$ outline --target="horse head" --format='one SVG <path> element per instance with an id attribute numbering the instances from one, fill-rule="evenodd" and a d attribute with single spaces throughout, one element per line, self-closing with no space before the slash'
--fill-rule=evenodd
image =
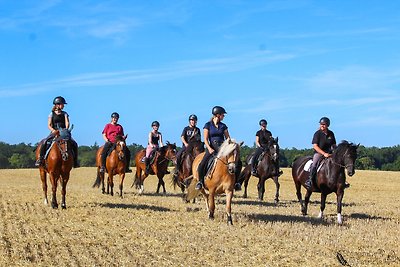
<path id="1" fill-rule="evenodd" d="M 271 156 L 274 162 L 279 163 L 279 150 L 280 150 L 278 142 L 278 137 L 276 138 L 271 137 L 269 140 L 268 145 L 268 149 Z"/>
<path id="2" fill-rule="evenodd" d="M 126 144 L 125 141 L 125 137 L 120 135 L 117 135 L 115 139 L 115 150 L 117 154 L 119 160 L 124 160 L 125 156 L 125 148 Z"/>
<path id="3" fill-rule="evenodd" d="M 334 162 L 347 170 L 347 174 L 350 176 L 353 176 L 355 172 L 355 163 L 357 156 L 357 150 L 359 146 L 349 142 L 344 140 L 339 144 L 335 150 L 332 155 Z"/>
<path id="4" fill-rule="evenodd" d="M 162 148 L 166 147 L 165 148 L 165 157 L 166 159 L 172 161 L 176 166 L 176 152 L 177 154 L 176 148 L 176 144 L 174 143 L 172 144 L 167 141 L 166 144 L 167 145 Z"/>
<path id="5" fill-rule="evenodd" d="M 225 140 L 221 146 L 217 155 L 217 158 L 221 160 L 227 165 L 229 173 L 234 174 L 236 170 L 236 167 L 240 158 L 240 146 L 244 143 L 242 142 L 238 143 L 234 140 L 229 138 Z M 223 161 L 222 159 L 226 158 Z"/>

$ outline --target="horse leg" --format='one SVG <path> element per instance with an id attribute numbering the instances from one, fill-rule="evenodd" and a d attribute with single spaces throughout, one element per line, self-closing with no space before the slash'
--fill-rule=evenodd
<path id="1" fill-rule="evenodd" d="M 113 174 L 111 173 L 109 173 L 108 181 L 109 185 L 108 187 L 110 187 L 110 194 L 111 196 L 115 195 L 113 193 L 114 182 L 113 184 Z"/>
<path id="2" fill-rule="evenodd" d="M 280 184 L 278 180 L 278 176 L 274 176 L 273 179 L 275 183 L 276 187 L 275 201 L 275 203 L 276 205 L 279 201 L 279 194 Z"/>
<path id="3" fill-rule="evenodd" d="M 342 211 L 342 200 L 344 195 L 344 191 L 343 189 L 339 189 L 337 193 L 337 221 L 340 226 L 343 222 L 341 211 Z"/>
<path id="4" fill-rule="evenodd" d="M 62 175 L 61 182 L 62 189 L 61 190 L 62 198 L 61 207 L 62 209 L 66 209 L 66 188 L 69 178 L 69 173 L 66 173 Z"/>
<path id="5" fill-rule="evenodd" d="M 57 173 L 56 175 L 54 172 L 50 172 L 50 179 L 52 186 L 52 200 L 51 204 L 53 209 L 59 208 L 58 207 L 58 205 L 56 197 L 57 186 L 57 182 L 59 178 L 59 174 Z"/>
<path id="6" fill-rule="evenodd" d="M 307 211 L 310 198 L 310 197 L 312 193 L 312 191 L 308 190 L 307 191 L 305 197 L 304 206 L 302 210 L 303 215 L 307 215 Z"/>
<path id="7" fill-rule="evenodd" d="M 304 203 L 302 199 L 301 188 L 301 183 L 299 182 L 295 182 L 296 192 L 297 197 L 299 202 L 301 206 L 301 211 L 303 215 L 306 215 L 306 206 L 305 208 Z"/>
<path id="8" fill-rule="evenodd" d="M 125 173 L 121 174 L 120 175 L 120 187 L 119 185 L 120 193 L 120 198 L 123 198 L 123 184 L 125 176 Z"/>
<path id="9" fill-rule="evenodd" d="M 163 194 L 166 195 L 166 192 L 165 183 L 163 179 L 163 178 L 162 176 L 159 180 L 159 182 L 160 182 L 163 189 Z"/>
<path id="10" fill-rule="evenodd" d="M 323 217 L 323 213 L 324 211 L 326 206 L 326 202 L 327 194 L 323 193 L 321 193 L 321 197 L 320 212 L 318 216 L 318 218 L 322 219 Z"/>
<path id="11" fill-rule="evenodd" d="M 215 205 L 215 193 L 213 190 L 209 192 L 208 199 L 208 207 L 209 215 L 209 219 L 214 219 Z"/>
<path id="12" fill-rule="evenodd" d="M 258 196 L 259 200 L 263 201 L 263 197 L 265 192 L 265 178 L 261 177 L 260 176 L 259 181 L 257 186 L 258 190 Z"/>
<path id="13" fill-rule="evenodd" d="M 105 194 L 105 181 L 104 183 L 105 173 L 104 172 L 100 173 L 100 174 L 102 189 L 102 194 Z"/>
<path id="14" fill-rule="evenodd" d="M 227 190 L 226 193 L 226 205 L 227 221 L 228 225 L 233 225 L 232 219 L 231 208 L 231 204 L 233 195 L 233 191 Z"/>
<path id="15" fill-rule="evenodd" d="M 248 197 L 247 192 L 247 188 L 249 183 L 250 175 L 251 177 L 250 172 L 247 172 L 243 175 L 245 176 L 244 183 L 245 190 L 244 191 L 243 198 L 247 198 Z M 244 171 L 246 171 L 245 169 Z"/>
<path id="16" fill-rule="evenodd" d="M 42 188 L 44 196 L 44 204 L 47 205 L 48 205 L 47 190 L 47 176 L 46 171 L 42 168 L 40 168 L 40 176 L 42 184 Z"/>

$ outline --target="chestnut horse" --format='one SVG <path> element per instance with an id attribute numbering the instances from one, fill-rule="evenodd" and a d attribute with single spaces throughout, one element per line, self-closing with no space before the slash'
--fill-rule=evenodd
<path id="1" fill-rule="evenodd" d="M 190 142 L 188 146 L 183 153 L 181 157 L 182 165 L 181 163 L 181 168 L 178 172 L 178 176 L 173 176 L 173 180 L 172 180 L 174 188 L 175 189 L 178 185 L 181 189 L 182 193 L 184 193 L 185 187 L 185 182 L 184 184 L 185 179 L 191 175 L 192 175 L 192 164 L 197 155 L 198 155 L 203 152 L 204 152 L 204 144 L 203 142 L 199 140 L 200 141 L 194 141 Z"/>
<path id="2" fill-rule="evenodd" d="M 301 211 L 303 215 L 306 215 L 309 201 L 312 192 L 321 192 L 321 199 L 320 212 L 318 217 L 322 219 L 326 200 L 328 194 L 335 192 L 337 197 L 337 220 L 339 224 L 342 224 L 342 217 L 341 213 L 342 207 L 342 198 L 343 200 L 346 178 L 345 171 L 346 169 L 349 176 L 353 176 L 355 172 L 355 161 L 357 157 L 357 149 L 359 145 L 355 145 L 346 141 L 342 141 L 337 147 L 329 158 L 323 159 L 318 169 L 316 183 L 313 180 L 313 185 L 311 189 L 307 190 L 304 202 L 303 202 L 300 190 L 302 185 L 304 185 L 309 175 L 309 171 L 305 169 L 305 165 L 313 158 L 309 156 L 301 157 L 295 160 L 292 167 L 292 174 L 296 189 L 297 198 L 301 205 Z"/>
<path id="3" fill-rule="evenodd" d="M 257 186 L 258 192 L 258 196 L 259 200 L 263 200 L 264 195 L 265 191 L 265 183 L 267 179 L 272 178 L 276 186 L 275 203 L 279 203 L 279 193 L 280 185 L 278 180 L 279 174 L 279 149 L 278 138 L 273 138 L 271 137 L 267 145 L 265 150 L 262 155 L 262 159 L 258 163 L 257 168 L 257 172 L 259 180 Z M 250 177 L 251 177 L 251 171 L 252 167 L 250 163 L 251 157 L 255 155 L 252 153 L 246 161 L 248 164 L 243 170 L 240 174 L 238 182 L 241 184 L 244 182 L 245 191 L 244 191 L 243 198 L 247 198 L 247 189 Z"/>
<path id="4" fill-rule="evenodd" d="M 206 201 L 206 205 L 209 216 L 210 219 L 214 219 L 215 205 L 215 195 L 226 193 L 226 211 L 228 224 L 232 225 L 231 203 L 236 179 L 236 175 L 235 173 L 240 160 L 240 147 L 244 142 L 237 143 L 232 139 L 226 139 L 221 146 L 216 156 L 213 160 L 213 164 L 210 171 L 206 175 L 204 182 L 204 188 L 196 191 L 195 186 L 199 179 L 197 170 L 201 161 L 204 156 L 205 152 L 198 155 L 195 159 L 192 166 L 193 174 L 192 180 L 188 188 L 188 192 L 185 198 L 188 202 L 196 197 L 201 193 Z"/>
<path id="5" fill-rule="evenodd" d="M 112 196 L 114 194 L 113 190 L 114 184 L 113 177 L 118 174 L 120 178 L 120 182 L 119 189 L 120 197 L 123 198 L 123 184 L 125 176 L 126 165 L 125 146 L 126 148 L 125 137 L 117 135 L 116 137 L 116 141 L 111 152 L 106 159 L 106 170 L 108 175 L 107 184 L 107 190 L 105 190 L 104 177 L 105 173 L 100 172 L 101 164 L 101 156 L 104 146 L 101 146 L 97 151 L 96 158 L 97 176 L 95 182 L 92 187 L 99 187 L 101 182 L 102 188 L 102 194 L 106 193 Z"/>
<path id="6" fill-rule="evenodd" d="M 166 145 L 160 148 L 156 151 L 151 163 L 150 173 L 148 174 L 145 173 L 146 165 L 142 160 L 145 156 L 145 149 L 140 150 L 136 153 L 135 158 L 136 170 L 134 183 L 131 185 L 138 189 L 138 194 L 142 194 L 144 190 L 144 181 L 147 176 L 151 174 L 153 175 L 157 175 L 158 179 L 159 179 L 156 192 L 158 194 L 162 185 L 163 189 L 163 193 L 166 194 L 165 183 L 163 179 L 168 170 L 168 165 L 170 160 L 176 165 L 176 144 L 171 144 L 167 141 Z"/>
<path id="7" fill-rule="evenodd" d="M 62 198 L 61 205 L 62 209 L 66 209 L 66 187 L 70 176 L 70 172 L 73 166 L 73 161 L 72 144 L 70 130 L 66 129 L 60 129 L 55 132 L 50 148 L 47 153 L 44 166 L 40 166 L 39 169 L 41 179 L 45 205 L 48 205 L 47 190 L 47 174 L 49 174 L 50 181 L 52 188 L 52 198 L 51 205 L 53 209 L 58 208 L 57 197 L 56 199 L 57 185 L 59 179 L 62 188 L 61 191 Z M 36 149 L 36 159 L 38 159 L 40 155 L 40 147 L 44 145 L 41 141 Z"/>

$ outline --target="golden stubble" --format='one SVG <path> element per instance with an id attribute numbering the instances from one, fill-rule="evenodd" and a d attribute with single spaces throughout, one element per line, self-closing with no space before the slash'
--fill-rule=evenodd
<path id="1" fill-rule="evenodd" d="M 284 169 L 284 174 L 280 178 L 281 187 L 279 204 L 274 205 L 275 185 L 272 180 L 267 180 L 264 201 L 257 200 L 257 178 L 251 177 L 247 199 L 242 198 L 243 192 L 235 192 L 232 208 L 234 226 L 227 226 L 225 212 L 225 197 L 217 197 L 214 221 L 208 219 L 204 201 L 200 196 L 195 203 L 186 203 L 182 201 L 180 190 L 172 188 L 170 176 L 164 177 L 167 187 L 167 194 L 155 195 L 157 178 L 150 175 L 144 182 L 145 190 L 143 195 L 138 195 L 136 189 L 131 188 L 134 174 L 126 174 L 123 198 L 101 194 L 101 189 L 91 187 L 95 179 L 95 168 L 80 168 L 72 170 L 67 189 L 67 210 L 55 209 L 44 205 L 38 169 L 0 170 L 0 266 L 182 266 L 342 266 L 336 258 L 339 252 L 350 266 L 400 266 L 400 172 L 360 171 L 348 179 L 352 186 L 345 191 L 343 208 L 344 224 L 340 227 L 336 222 L 336 195 L 332 194 L 328 196 L 324 220 L 316 219 L 319 212 L 320 194 L 312 194 L 308 216 L 302 216 L 295 192 L 290 169 Z M 114 192 L 118 192 L 119 180 L 116 176 Z M 56 196 L 61 200 L 60 187 Z M 51 200 L 51 185 L 47 192 Z"/>

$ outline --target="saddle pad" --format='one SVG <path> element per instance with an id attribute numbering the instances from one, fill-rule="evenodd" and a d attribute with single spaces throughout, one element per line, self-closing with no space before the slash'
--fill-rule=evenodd
<path id="1" fill-rule="evenodd" d="M 309 172 L 312 164 L 312 160 L 309 160 L 309 162 L 308 160 L 304 166 L 304 171 L 305 171 Z"/>

